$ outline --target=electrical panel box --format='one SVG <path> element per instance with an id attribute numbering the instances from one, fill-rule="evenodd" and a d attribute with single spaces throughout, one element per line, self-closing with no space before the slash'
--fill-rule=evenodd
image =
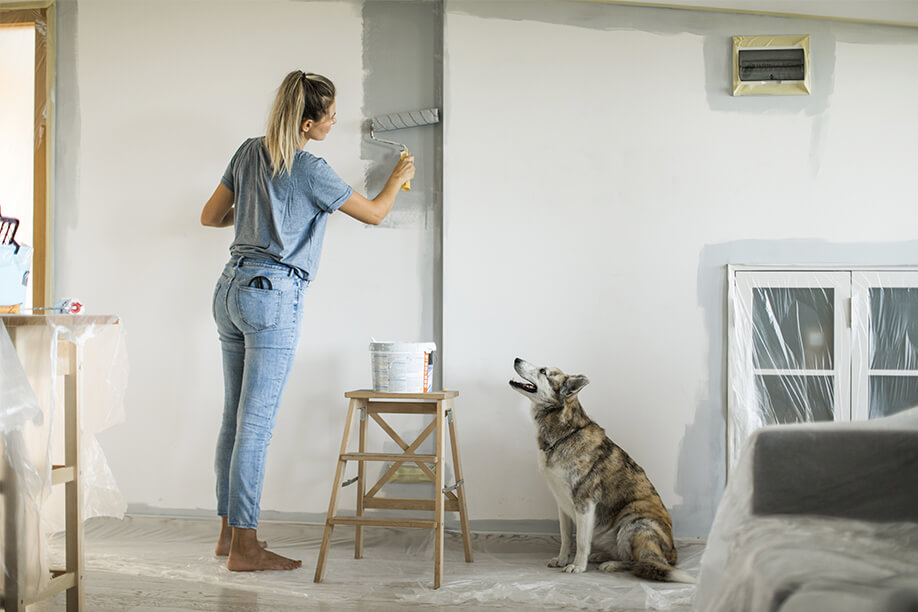
<path id="1" fill-rule="evenodd" d="M 733 95 L 798 95 L 810 93 L 810 75 L 809 35 L 796 36 L 733 36 Z"/>

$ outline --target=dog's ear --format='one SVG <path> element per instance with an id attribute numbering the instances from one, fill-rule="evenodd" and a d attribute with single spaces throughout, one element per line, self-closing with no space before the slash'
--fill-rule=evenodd
<path id="1" fill-rule="evenodd" d="M 581 389 L 589 383 L 589 379 L 585 376 L 581 375 L 573 375 L 567 377 L 563 383 L 560 391 L 562 398 L 567 398 L 572 396 L 579 392 Z"/>

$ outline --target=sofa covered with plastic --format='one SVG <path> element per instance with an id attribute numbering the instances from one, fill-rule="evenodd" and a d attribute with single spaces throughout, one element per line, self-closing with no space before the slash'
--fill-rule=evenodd
<path id="1" fill-rule="evenodd" d="M 918 610 L 918 407 L 887 417 L 864 422 L 796 424 L 767 426 L 752 434 L 730 478 L 714 520 L 702 561 L 694 608 L 708 612 L 807 612 L 829 610 L 836 612 L 902 612 Z"/>

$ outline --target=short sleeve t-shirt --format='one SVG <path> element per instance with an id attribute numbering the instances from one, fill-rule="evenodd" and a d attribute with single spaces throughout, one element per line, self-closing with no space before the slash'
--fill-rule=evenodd
<path id="1" fill-rule="evenodd" d="M 305 151 L 297 151 L 290 174 L 283 170 L 273 177 L 271 161 L 262 137 L 246 140 L 235 153 L 220 182 L 234 193 L 235 238 L 229 249 L 233 256 L 247 256 L 273 260 L 298 269 L 310 280 L 314 279 L 318 267 L 328 216 L 343 205 L 353 194 L 353 189 L 343 181 L 323 159 Z"/>

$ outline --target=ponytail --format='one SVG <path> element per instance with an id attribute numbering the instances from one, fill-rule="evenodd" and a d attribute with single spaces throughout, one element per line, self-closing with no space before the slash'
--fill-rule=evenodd
<path id="1" fill-rule="evenodd" d="M 292 168 L 294 158 L 302 140 L 301 129 L 302 123 L 307 120 L 319 121 L 327 115 L 329 108 L 334 101 L 336 93 L 334 84 L 324 76 L 296 70 L 287 74 L 277 92 L 269 118 L 265 138 L 265 143 L 272 165 L 272 176 L 276 176 L 282 169 L 289 174 Z"/>

